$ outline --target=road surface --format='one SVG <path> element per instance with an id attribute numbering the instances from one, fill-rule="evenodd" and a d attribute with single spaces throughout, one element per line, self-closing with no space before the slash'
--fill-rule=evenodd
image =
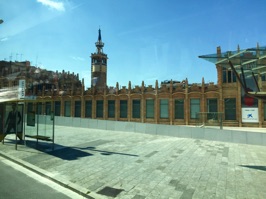
<path id="1" fill-rule="evenodd" d="M 58 199 L 79 198 L 84 198 L 79 195 L 57 184 L 52 181 L 38 175 L 10 161 L 0 157 L 0 199 L 8 199 L 6 198 L 19 199 L 23 198 L 32 199 L 49 199 L 54 198 Z"/>

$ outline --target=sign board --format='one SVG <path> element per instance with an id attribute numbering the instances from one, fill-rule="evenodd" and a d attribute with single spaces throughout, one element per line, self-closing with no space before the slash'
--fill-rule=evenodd
<path id="1" fill-rule="evenodd" d="M 242 108 L 242 122 L 247 123 L 257 123 L 259 122 L 258 115 L 258 108 L 255 108 L 251 107 L 249 108 Z"/>
<path id="2" fill-rule="evenodd" d="M 18 95 L 18 99 L 24 99 L 25 97 L 25 84 L 26 84 L 25 80 L 19 80 Z"/>

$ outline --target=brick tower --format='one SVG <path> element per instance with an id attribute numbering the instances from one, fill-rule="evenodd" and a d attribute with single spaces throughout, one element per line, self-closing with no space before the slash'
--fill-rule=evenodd
<path id="1" fill-rule="evenodd" d="M 104 54 L 103 51 L 104 43 L 102 42 L 101 35 L 101 31 L 99 28 L 98 35 L 98 41 L 95 43 L 96 47 L 96 52 L 91 54 L 91 87 L 95 87 L 97 89 L 102 89 L 106 88 L 107 74 L 107 58 L 108 60 L 107 54 Z"/>

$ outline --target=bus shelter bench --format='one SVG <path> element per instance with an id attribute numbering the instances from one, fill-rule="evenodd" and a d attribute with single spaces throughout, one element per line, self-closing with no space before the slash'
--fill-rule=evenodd
<path id="1" fill-rule="evenodd" d="M 48 141 L 52 141 L 52 139 L 51 138 L 47 136 L 37 135 L 25 135 L 25 137 L 33 138 L 39 140 Z"/>

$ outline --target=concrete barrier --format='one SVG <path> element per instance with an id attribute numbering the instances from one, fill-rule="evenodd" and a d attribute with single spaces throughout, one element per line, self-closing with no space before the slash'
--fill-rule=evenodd
<path id="1" fill-rule="evenodd" d="M 113 121 L 108 121 L 107 119 L 106 124 L 106 130 L 110 130 L 115 131 L 115 122 Z"/>
<path id="2" fill-rule="evenodd" d="M 68 117 L 63 117 L 55 116 L 55 125 L 64 126 L 72 126 L 72 118 Z"/>
<path id="3" fill-rule="evenodd" d="M 206 128 L 202 128 L 204 129 L 204 139 L 214 141 L 218 141 L 217 138 L 217 134 L 221 132 L 217 131 L 217 129 Z"/>
<path id="4" fill-rule="evenodd" d="M 227 129 L 221 130 L 218 128 L 203 128 L 191 126 L 185 126 L 158 124 L 143 123 L 129 122 L 118 121 L 102 120 L 82 118 L 60 117 L 56 116 L 55 119 L 55 125 L 64 126 L 72 126 L 76 127 L 97 129 L 117 131 L 123 131 L 135 133 L 143 133 L 147 134 L 156 135 L 170 136 L 184 138 L 203 139 L 213 141 L 218 141 L 236 143 L 257 145 L 261 145 L 266 146 L 266 133 L 260 132 L 250 132 L 243 130 L 237 130 L 235 127 L 235 130 L 229 130 Z"/>
<path id="5" fill-rule="evenodd" d="M 232 142 L 232 134 L 231 130 L 222 130 L 222 132 L 217 132 L 217 141 L 230 142 Z"/>
<path id="6" fill-rule="evenodd" d="M 138 133 L 145 133 L 146 129 L 146 123 L 135 123 L 135 132 Z"/>
<path id="7" fill-rule="evenodd" d="M 89 123 L 88 119 L 84 118 L 81 118 L 80 125 L 81 128 L 89 128 Z"/>
<path id="8" fill-rule="evenodd" d="M 106 130 L 107 128 L 107 121 L 105 120 L 97 120 L 97 129 L 101 129 Z"/>
<path id="9" fill-rule="evenodd" d="M 71 122 L 73 127 L 81 127 L 81 118 L 74 118 L 73 116 L 72 121 L 73 122 Z"/>
<path id="10" fill-rule="evenodd" d="M 232 142 L 237 143 L 243 143 L 243 144 L 247 143 L 247 135 L 245 131 L 240 132 L 238 131 L 231 131 L 232 138 L 231 136 Z"/>
<path id="11" fill-rule="evenodd" d="M 263 134 L 262 135 L 262 145 L 266 146 L 266 133 L 265 133 Z"/>
<path id="12" fill-rule="evenodd" d="M 246 132 L 247 138 L 247 143 L 255 145 L 262 145 L 263 142 L 262 137 L 262 133 L 252 132 Z"/>

